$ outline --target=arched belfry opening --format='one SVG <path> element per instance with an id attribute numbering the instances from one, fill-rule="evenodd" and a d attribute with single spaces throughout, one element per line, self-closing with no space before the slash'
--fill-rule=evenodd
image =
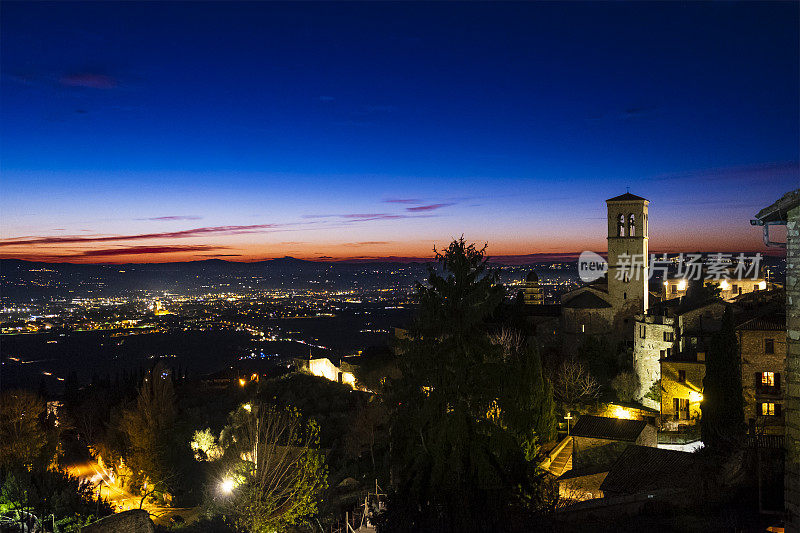
<path id="1" fill-rule="evenodd" d="M 624 214 L 619 214 L 618 217 L 618 227 L 617 236 L 622 237 L 624 237 L 626 233 L 625 221 L 625 217 Z"/>
<path id="2" fill-rule="evenodd" d="M 632 236 L 630 237 L 636 236 L 636 228 L 635 215 L 631 212 L 628 217 L 628 236 Z"/>

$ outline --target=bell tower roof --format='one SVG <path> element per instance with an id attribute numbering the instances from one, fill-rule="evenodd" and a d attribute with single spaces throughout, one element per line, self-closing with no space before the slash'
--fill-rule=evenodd
<path id="1" fill-rule="evenodd" d="M 627 192 L 625 194 L 608 199 L 606 202 L 641 201 L 648 201 L 644 198 Z"/>

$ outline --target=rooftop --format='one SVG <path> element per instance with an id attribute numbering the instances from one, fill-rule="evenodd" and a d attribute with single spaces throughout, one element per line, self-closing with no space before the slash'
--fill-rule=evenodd
<path id="1" fill-rule="evenodd" d="M 635 442 L 647 425 L 646 421 L 636 420 L 630 420 L 596 416 L 590 415 L 582 415 L 570 433 L 574 436 Z"/>
<path id="2" fill-rule="evenodd" d="M 755 218 L 762 223 L 779 222 L 786 222 L 788 211 L 800 205 L 800 189 L 796 189 L 785 194 L 773 204 L 759 211 Z"/>
<path id="3" fill-rule="evenodd" d="M 693 484 L 694 480 L 686 474 L 696 470 L 697 456 L 693 453 L 635 445 L 629 445 L 611 467 L 607 476 L 599 488 L 605 492 L 633 494 L 654 490 L 682 488 L 687 488 Z"/>
<path id="4" fill-rule="evenodd" d="M 567 308 L 593 309 L 602 308 L 608 308 L 613 307 L 609 303 L 591 291 L 587 290 L 568 300 L 562 303 L 562 307 Z"/>
<path id="5" fill-rule="evenodd" d="M 614 197 L 607 200 L 607 202 L 628 201 L 648 201 L 644 198 L 627 192 L 625 194 Z"/>

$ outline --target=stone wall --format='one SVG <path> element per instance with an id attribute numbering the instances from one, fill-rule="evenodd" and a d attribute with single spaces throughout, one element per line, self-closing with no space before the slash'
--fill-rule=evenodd
<path id="1" fill-rule="evenodd" d="M 763 401 L 780 404 L 785 412 L 783 397 L 786 387 L 785 371 L 786 347 L 784 331 L 754 330 L 741 330 L 738 332 L 741 360 L 745 421 L 755 424 L 755 430 L 770 434 L 782 434 L 784 430 L 783 416 L 761 418 L 758 409 L 758 404 Z M 776 390 L 774 394 L 757 394 L 756 381 L 761 379 L 761 372 L 774 372 L 780 382 L 780 391 Z M 765 354 L 765 339 L 772 339 L 774 343 L 774 354 Z"/>
<path id="2" fill-rule="evenodd" d="M 111 515 L 80 529 L 81 533 L 154 533 L 154 525 L 146 510 L 135 509 Z"/>
<path id="3" fill-rule="evenodd" d="M 639 315 L 634 325 L 634 339 L 633 366 L 639 380 L 639 387 L 636 396 L 645 406 L 656 409 L 661 409 L 657 402 L 642 396 L 648 393 L 651 387 L 661 376 L 660 362 L 661 352 L 673 347 L 675 341 L 664 341 L 664 333 L 672 334 L 673 338 L 677 337 L 675 330 L 673 318 L 656 316 L 643 316 Z"/>
<path id="4" fill-rule="evenodd" d="M 676 412 L 674 408 L 674 399 L 689 400 L 689 417 L 687 420 L 683 415 L 677 420 L 681 423 L 688 424 L 696 423 L 701 414 L 700 403 L 702 398 L 703 384 L 705 373 L 705 361 L 694 362 L 682 361 L 664 361 L 661 365 L 661 375 L 662 397 L 661 414 L 663 420 L 674 420 Z M 685 377 L 684 383 L 679 381 L 679 371 L 684 371 Z"/>
<path id="5" fill-rule="evenodd" d="M 800 533 L 800 206 L 789 211 L 787 219 L 787 271 L 786 275 L 787 347 L 786 380 L 786 445 L 787 451 L 785 477 L 785 499 L 788 518 L 786 532 Z"/>

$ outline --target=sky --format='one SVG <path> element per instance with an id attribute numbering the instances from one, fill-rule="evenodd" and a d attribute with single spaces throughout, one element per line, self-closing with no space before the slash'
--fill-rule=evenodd
<path id="1" fill-rule="evenodd" d="M 457 236 L 488 245 L 490 255 L 547 254 L 606 249 L 605 200 L 627 191 L 650 199 L 650 248 L 653 252 L 762 250 L 761 231 L 748 223 L 754 214 L 800 184 L 798 2 L 630 3 L 410 3 L 2 2 L 0 10 L 0 257 L 73 262 L 163 262 L 217 258 L 246 261 L 288 256 L 310 259 L 425 257 Z"/>

